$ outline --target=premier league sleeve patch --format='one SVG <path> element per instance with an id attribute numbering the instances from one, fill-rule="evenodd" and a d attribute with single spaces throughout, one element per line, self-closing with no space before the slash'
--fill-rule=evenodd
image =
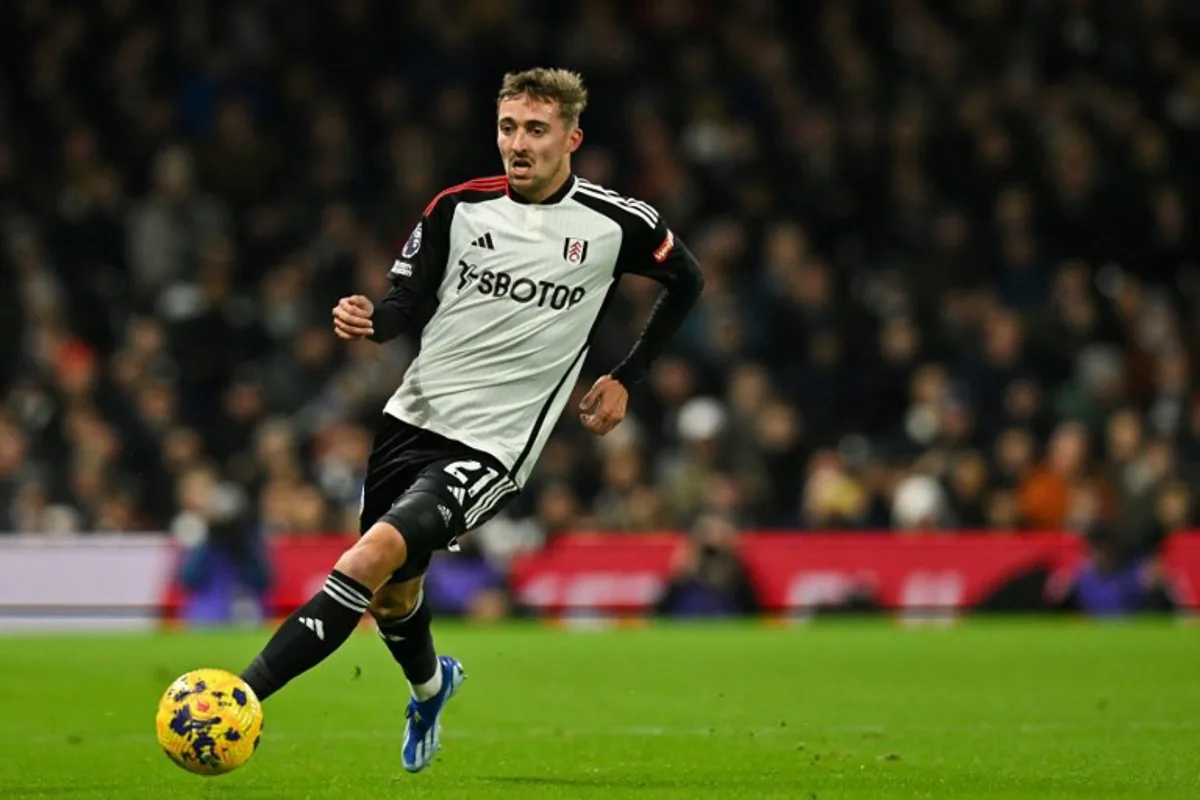
<path id="1" fill-rule="evenodd" d="M 411 259 L 417 254 L 421 247 L 423 232 L 423 221 L 418 223 L 403 246 L 401 256 L 405 259 Z"/>

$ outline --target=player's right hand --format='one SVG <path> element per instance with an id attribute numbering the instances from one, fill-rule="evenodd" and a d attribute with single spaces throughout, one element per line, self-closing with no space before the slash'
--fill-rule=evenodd
<path id="1" fill-rule="evenodd" d="M 358 340 L 371 335 L 374 331 L 371 319 L 374 309 L 372 301 L 361 294 L 342 298 L 332 310 L 334 329 L 337 336 L 342 339 L 349 341 Z"/>

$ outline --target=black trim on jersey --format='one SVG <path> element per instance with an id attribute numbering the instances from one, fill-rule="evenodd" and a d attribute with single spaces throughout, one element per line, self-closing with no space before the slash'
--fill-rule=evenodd
<path id="1" fill-rule="evenodd" d="M 509 183 L 506 188 L 508 197 L 516 203 L 528 205 L 543 205 L 556 204 L 562 201 L 569 194 L 576 184 L 576 178 L 572 172 L 560 188 L 541 201 L 536 203 L 521 195 L 519 191 Z"/>
<path id="2" fill-rule="evenodd" d="M 574 200 L 611 219 L 621 226 L 623 234 L 620 251 L 614 265 L 614 278 L 618 280 L 623 273 L 630 273 L 652 278 L 664 287 L 654 306 L 639 338 L 625 359 L 611 371 L 610 375 L 627 387 L 637 384 L 645 377 L 654 361 L 663 351 L 698 299 L 704 285 L 704 278 L 697 261 L 682 241 L 675 237 L 655 211 L 649 213 L 637 202 L 623 199 L 613 193 L 611 197 L 595 195 L 602 190 L 589 188 L 574 193 Z M 649 224 L 649 219 L 655 219 L 655 225 Z"/>
<path id="3" fill-rule="evenodd" d="M 649 227 L 653 229 L 661 224 L 661 218 L 657 210 L 645 202 L 621 195 L 614 191 L 582 179 L 578 183 L 578 195 L 585 195 L 615 207 L 624 214 L 631 215 L 640 219 Z"/>
<path id="4" fill-rule="evenodd" d="M 653 363 L 662 353 L 697 301 L 703 289 L 704 279 L 698 262 L 682 242 L 676 241 L 670 255 L 664 262 L 650 270 L 635 272 L 659 281 L 664 287 L 654 305 L 639 337 L 624 360 L 609 373 L 626 387 L 637 384 L 647 375 Z"/>
<path id="5" fill-rule="evenodd" d="M 503 179 L 499 177 L 468 182 L 439 193 L 418 223 L 419 233 L 414 229 L 417 238 L 414 251 L 406 257 L 402 250 L 389 275 L 392 284 L 384 298 L 375 304 L 372 320 L 374 332 L 369 338 L 380 343 L 387 342 L 404 332 L 418 339 L 439 305 L 437 293 L 445 274 L 450 246 L 450 229 L 458 204 L 481 202 L 502 197 L 506 191 Z M 489 233 L 486 242 L 492 244 Z"/>
<path id="6" fill-rule="evenodd" d="M 520 455 L 508 473 L 509 477 L 514 479 L 528 457 L 538 437 L 556 397 L 576 365 L 588 350 L 589 346 L 586 342 L 564 372 L 541 408 L 525 445 Z"/>

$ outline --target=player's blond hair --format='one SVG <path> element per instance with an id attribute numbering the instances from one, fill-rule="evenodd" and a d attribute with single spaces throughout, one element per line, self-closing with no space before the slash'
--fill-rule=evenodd
<path id="1" fill-rule="evenodd" d="M 580 74 L 563 68 L 534 68 L 519 72 L 509 72 L 504 76 L 496 103 L 522 95 L 542 101 L 556 102 L 559 107 L 559 114 L 568 127 L 576 125 L 587 105 L 588 93 Z"/>

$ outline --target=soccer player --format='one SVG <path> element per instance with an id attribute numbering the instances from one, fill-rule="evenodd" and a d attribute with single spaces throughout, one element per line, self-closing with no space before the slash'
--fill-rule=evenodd
<path id="1" fill-rule="evenodd" d="M 497 102 L 497 142 L 506 173 L 453 186 L 433 198 L 390 269 L 391 288 L 378 304 L 361 295 L 341 299 L 331 314 L 337 337 L 385 342 L 404 332 L 419 339 L 419 352 L 387 406 L 368 462 L 358 541 L 339 558 L 321 590 L 283 623 L 242 676 L 263 700 L 337 650 L 367 611 L 375 618 L 380 636 L 403 671 L 411 690 L 402 753 L 403 768 L 414 773 L 429 765 L 439 749 L 440 713 L 466 677 L 461 663 L 448 656 L 437 657 L 430 630 L 431 616 L 421 588 L 433 551 L 454 548 L 456 540 L 500 511 L 524 485 L 581 372 L 591 333 L 625 272 L 652 277 L 665 287 L 630 355 L 595 382 L 581 402 L 580 421 L 593 434 L 604 436 L 624 419 L 629 387 L 641 380 L 698 298 L 704 282 L 695 259 L 651 206 L 593 184 L 572 173 L 571 156 L 584 139 L 579 120 L 588 96 L 578 73 L 542 68 L 505 75 Z"/>

